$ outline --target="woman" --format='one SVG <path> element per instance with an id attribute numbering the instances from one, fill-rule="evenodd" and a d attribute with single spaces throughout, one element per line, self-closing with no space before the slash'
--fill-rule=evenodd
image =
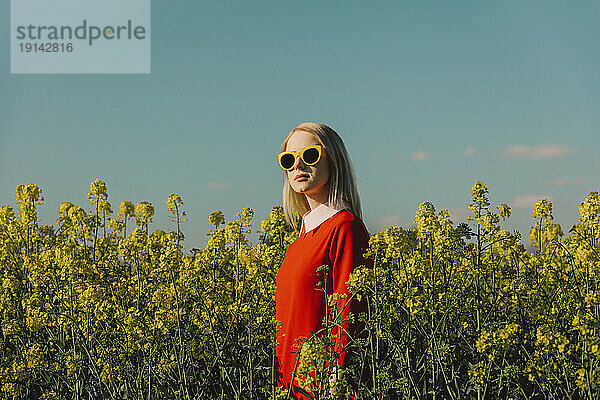
<path id="1" fill-rule="evenodd" d="M 361 302 L 350 296 L 346 283 L 353 268 L 359 265 L 373 265 L 369 260 L 365 260 L 362 255 L 368 244 L 369 234 L 361 219 L 361 206 L 352 164 L 342 140 L 332 128 L 320 123 L 302 123 L 292 130 L 284 140 L 278 157 L 280 165 L 284 170 L 283 206 L 287 223 L 293 226 L 297 217 L 302 215 L 302 227 L 299 236 L 288 248 L 276 279 L 276 318 L 281 324 L 276 336 L 277 340 L 275 364 L 277 386 L 283 386 L 291 392 L 296 399 L 310 399 L 310 394 L 300 388 L 296 378 L 299 337 L 311 338 L 311 332 L 322 330 L 326 309 L 326 298 L 321 288 L 326 287 L 328 296 L 335 292 L 347 296 L 336 301 L 342 322 L 347 318 L 350 311 L 355 317 L 355 322 L 344 321 L 341 333 L 337 328 L 332 329 L 333 336 L 340 336 L 334 344 L 335 353 L 339 354 L 333 367 L 336 372 L 331 379 L 335 380 L 339 373 L 347 364 L 349 357 L 344 348 L 359 332 L 358 314 L 367 310 L 364 296 Z M 327 265 L 325 272 L 316 270 L 323 265 Z M 326 276 L 325 285 L 316 286 Z"/>

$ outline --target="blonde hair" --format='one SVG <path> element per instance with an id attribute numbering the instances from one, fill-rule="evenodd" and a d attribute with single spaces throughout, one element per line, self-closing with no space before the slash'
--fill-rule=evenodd
<path id="1" fill-rule="evenodd" d="M 285 151 L 289 138 L 297 131 L 304 131 L 313 135 L 326 151 L 326 160 L 329 165 L 329 178 L 328 182 L 329 190 L 328 206 L 338 209 L 345 208 L 362 219 L 362 210 L 353 166 L 345 146 L 339 135 L 330 127 L 322 123 L 306 122 L 300 124 L 290 131 L 281 146 L 281 152 Z M 290 185 L 288 174 L 284 171 L 283 204 L 285 218 L 288 224 L 295 228 L 299 217 L 311 209 L 305 195 L 295 192 Z"/>

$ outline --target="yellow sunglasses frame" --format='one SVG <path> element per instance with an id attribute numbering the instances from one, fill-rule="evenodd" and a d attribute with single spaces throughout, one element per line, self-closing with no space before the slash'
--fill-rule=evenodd
<path id="1" fill-rule="evenodd" d="M 320 145 L 312 145 L 305 148 L 298 152 L 290 151 L 281 152 L 278 156 L 278 160 L 280 167 L 286 171 L 289 171 L 293 169 L 297 159 L 299 155 L 305 164 L 310 166 L 314 165 L 318 163 L 322 157 L 326 157 L 325 153 L 325 149 Z M 312 148 L 316 148 L 319 153 L 317 160 L 313 163 L 308 163 L 305 161 L 303 156 L 305 151 Z M 294 163 L 291 168 L 287 169 L 282 166 L 281 160 L 282 156 L 289 154 L 294 155 Z"/>

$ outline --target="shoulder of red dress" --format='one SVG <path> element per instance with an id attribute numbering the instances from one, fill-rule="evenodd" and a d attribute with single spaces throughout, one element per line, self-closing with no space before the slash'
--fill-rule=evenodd
<path id="1" fill-rule="evenodd" d="M 353 214 L 353 213 L 346 209 L 344 209 L 335 214 L 334 216 L 339 223 L 348 221 L 352 222 L 358 218 Z"/>
<path id="2" fill-rule="evenodd" d="M 332 224 L 335 226 L 340 227 L 344 225 L 351 226 L 363 226 L 362 220 L 357 216 L 348 210 L 345 209 L 335 214 L 332 218 Z"/>
<path id="3" fill-rule="evenodd" d="M 333 216 L 335 220 L 334 224 L 338 227 L 344 225 L 348 226 L 348 228 L 353 227 L 357 228 L 357 229 L 365 231 L 368 236 L 369 234 L 361 218 L 357 216 L 348 210 L 344 209 Z"/>

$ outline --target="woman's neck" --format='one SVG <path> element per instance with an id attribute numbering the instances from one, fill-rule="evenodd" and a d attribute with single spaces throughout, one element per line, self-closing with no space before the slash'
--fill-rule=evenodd
<path id="1" fill-rule="evenodd" d="M 318 207 L 319 206 L 328 202 L 329 196 L 328 192 L 326 192 L 318 196 L 313 196 L 305 195 L 310 209 L 311 211 Z"/>

